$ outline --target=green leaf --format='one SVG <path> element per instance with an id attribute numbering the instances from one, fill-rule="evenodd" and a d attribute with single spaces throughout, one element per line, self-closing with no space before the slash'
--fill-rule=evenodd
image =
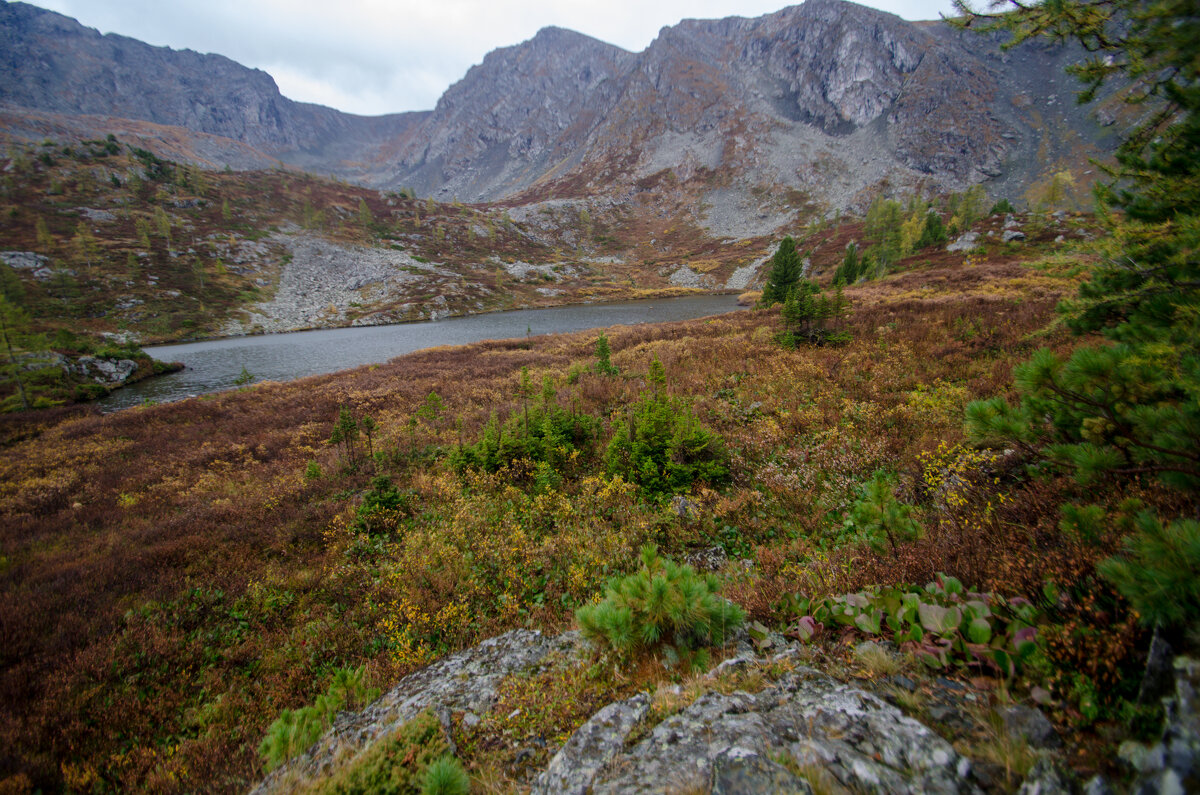
<path id="1" fill-rule="evenodd" d="M 972 643 L 981 644 L 985 644 L 989 642 L 992 636 L 992 629 L 990 624 L 985 618 L 975 618 L 968 623 L 967 631 L 968 637 Z"/>

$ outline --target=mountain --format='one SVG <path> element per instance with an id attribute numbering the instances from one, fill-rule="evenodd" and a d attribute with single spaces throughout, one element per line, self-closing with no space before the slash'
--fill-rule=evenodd
<path id="1" fill-rule="evenodd" d="M 957 31 L 942 22 L 916 23 L 840 0 L 811 0 L 756 19 L 688 20 L 664 29 L 645 51 L 635 54 L 571 31 L 549 27 L 522 44 L 493 51 L 448 89 L 432 111 L 364 117 L 288 100 L 268 75 L 219 56 L 171 50 L 83 27 L 69 18 L 20 3 L 0 4 L 1 125 L 12 134 L 36 137 L 13 120 L 34 111 L 61 129 L 100 132 L 97 117 L 132 119 L 227 139 L 232 163 L 246 162 L 245 149 L 317 173 L 332 173 L 373 188 L 408 187 L 435 198 L 522 204 L 548 199 L 597 199 L 623 203 L 648 192 L 657 207 L 689 216 L 712 235 L 740 237 L 765 233 L 795 218 L 799 208 L 860 209 L 878 192 L 958 190 L 983 181 L 992 193 L 1018 198 L 1035 180 L 1109 150 L 1104 128 L 1072 105 L 1062 67 L 1078 53 L 1031 43 L 1003 53 L 997 41 Z M 203 165 L 223 165 L 207 138 Z"/>
<path id="2" fill-rule="evenodd" d="M 243 66 L 223 56 L 153 46 L 116 34 L 103 35 L 69 18 L 22 3 L 4 3 L 0 5 L 0 104 L 63 115 L 99 115 L 151 122 L 222 137 L 252 146 L 268 156 L 285 153 L 298 158 L 311 151 L 352 139 L 360 146 L 395 137 L 425 115 L 417 112 L 374 117 L 356 116 L 313 104 L 295 102 L 282 96 L 270 74 Z"/>

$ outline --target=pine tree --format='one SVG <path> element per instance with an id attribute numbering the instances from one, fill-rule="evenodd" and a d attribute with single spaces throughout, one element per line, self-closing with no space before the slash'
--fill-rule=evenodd
<path id="1" fill-rule="evenodd" d="M 608 338 L 602 330 L 595 344 L 595 352 L 597 361 L 595 365 L 596 371 L 602 375 L 615 375 L 620 371 L 611 362 L 611 353 Z"/>
<path id="2" fill-rule="evenodd" d="M 833 322 L 844 316 L 849 304 L 842 291 L 841 282 L 836 282 L 834 296 L 826 295 L 813 280 L 800 280 L 790 293 L 781 311 L 785 327 L 783 343 L 787 347 L 793 347 L 798 343 L 818 345 L 842 340 L 844 336 L 833 327 Z"/>
<path id="3" fill-rule="evenodd" d="M 913 508 L 898 501 L 894 494 L 893 480 L 883 471 L 877 471 L 861 488 L 860 497 L 851 508 L 849 519 L 862 538 L 878 553 L 889 550 L 896 555 L 900 541 L 915 540 L 923 534 L 923 528 L 911 515 Z"/>
<path id="4" fill-rule="evenodd" d="M 852 242 L 847 245 L 843 260 L 835 272 L 834 281 L 839 284 L 854 284 L 861 274 L 860 260 L 856 242 Z"/>
<path id="5" fill-rule="evenodd" d="M 922 248 L 943 243 L 947 241 L 947 234 L 940 215 L 934 209 L 929 209 L 926 215 L 924 228 L 921 236 L 917 244 L 917 248 Z"/>
<path id="6" fill-rule="evenodd" d="M 1069 70 L 1083 81 L 1080 102 L 1092 101 L 1100 87 L 1115 76 L 1124 84 L 1126 100 L 1153 110 L 1120 144 L 1111 183 L 1100 190 L 1102 217 L 1110 228 L 1110 256 L 1081 287 L 1077 298 L 1060 306 L 1069 326 L 1079 332 L 1101 331 L 1111 340 L 1107 346 L 1080 348 L 1066 361 L 1043 349 L 1014 373 L 1021 401 L 1013 406 L 999 397 L 968 406 L 968 431 L 978 441 L 1015 441 L 1068 467 L 1083 483 L 1114 475 L 1152 475 L 1192 496 L 1200 485 L 1200 264 L 1195 255 L 1200 242 L 1200 25 L 1193 0 L 1068 0 L 1030 5 L 1000 3 L 990 14 L 978 14 L 958 0 L 962 26 L 1011 32 L 1010 46 L 1035 37 L 1078 40 L 1091 55 Z M 1200 611 L 1197 599 L 1171 595 L 1174 581 L 1200 573 L 1200 550 L 1194 525 L 1183 519 L 1163 525 L 1152 515 L 1145 515 L 1127 542 L 1127 553 L 1104 564 L 1099 570 L 1119 587 L 1147 620 L 1178 624 L 1194 619 Z M 1123 210 L 1125 215 L 1103 213 L 1106 204 Z M 1163 607 L 1174 598 L 1183 606 L 1178 611 Z"/>
<path id="7" fill-rule="evenodd" d="M 25 382 L 30 367 L 47 362 L 36 353 L 46 345 L 44 338 L 31 332 L 31 319 L 28 312 L 10 301 L 5 296 L 0 296 L 0 358 L 0 376 L 14 383 L 22 410 L 30 410 L 32 403 Z"/>
<path id="8" fill-rule="evenodd" d="M 714 575 L 699 575 L 692 567 L 661 558 L 653 545 L 645 545 L 641 551 L 642 569 L 628 576 L 614 579 L 609 583 L 604 601 L 579 608 L 575 615 L 585 638 L 602 646 L 610 648 L 626 661 L 639 651 L 663 649 L 668 660 L 687 661 L 695 668 L 704 668 L 708 662 L 704 647 L 723 644 L 728 635 L 744 622 L 745 614 L 741 608 L 718 595 L 719 581 Z"/>
<path id="9" fill-rule="evenodd" d="M 803 266 L 801 258 L 796 250 L 795 241 L 788 235 L 781 242 L 772 259 L 772 267 L 763 290 L 761 302 L 765 307 L 785 301 L 788 295 L 802 276 Z"/>

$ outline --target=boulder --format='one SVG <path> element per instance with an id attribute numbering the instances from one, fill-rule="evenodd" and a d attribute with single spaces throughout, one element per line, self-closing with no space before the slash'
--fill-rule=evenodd
<path id="1" fill-rule="evenodd" d="M 792 768 L 821 767 L 840 784 L 855 791 L 898 793 L 954 793 L 978 791 L 968 778 L 972 765 L 934 732 L 878 698 L 807 667 L 798 667 L 755 694 L 708 692 L 680 712 L 662 721 L 642 740 L 628 749 L 615 735 L 623 729 L 618 725 L 608 742 L 588 741 L 605 750 L 605 758 L 568 760 L 566 747 L 549 764 L 561 778 L 572 767 L 581 774 L 572 779 L 573 785 L 591 793 L 667 792 L 690 786 L 724 792 L 807 791 Z M 532 792 L 548 794 L 559 791 L 540 779 Z"/>
<path id="2" fill-rule="evenodd" d="M 337 761 L 359 753 L 415 717 L 426 708 L 481 714 L 488 712 L 495 699 L 497 686 L 508 675 L 521 671 L 535 670 L 552 651 L 570 649 L 578 640 L 575 632 L 548 639 L 538 631 L 514 630 L 485 641 L 474 647 L 448 656 L 403 678 L 388 692 L 361 712 L 341 714 L 331 728 L 307 751 L 273 771 L 252 791 L 259 794 L 294 791 L 303 782 L 328 773 Z"/>
<path id="3" fill-rule="evenodd" d="M 1056 748 L 1062 746 L 1062 741 L 1054 727 L 1041 711 L 1034 707 L 1017 704 L 995 710 L 1002 720 L 1006 733 L 1013 739 L 1023 738 L 1033 748 Z"/>
<path id="4" fill-rule="evenodd" d="M 946 250 L 950 252 L 963 252 L 972 250 L 978 247 L 979 234 L 975 232 L 966 232 L 959 236 L 958 238 L 947 245 Z"/>

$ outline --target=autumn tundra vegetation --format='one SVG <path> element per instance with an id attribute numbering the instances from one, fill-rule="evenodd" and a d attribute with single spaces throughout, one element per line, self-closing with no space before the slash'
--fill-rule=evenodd
<path id="1" fill-rule="evenodd" d="M 1102 63 L 1145 78 L 1172 111 L 1149 119 L 1120 151 L 1118 181 L 1094 214 L 1054 212 L 1049 202 L 1020 215 L 1027 239 L 1002 242 L 1007 206 L 898 203 L 901 232 L 890 244 L 854 220 L 815 226 L 780 244 L 760 308 L 707 319 L 433 349 L 347 372 L 102 415 L 78 406 L 7 415 L 0 419 L 0 607 L 1 789 L 241 791 L 321 734 L 339 710 L 362 704 L 402 674 L 509 628 L 580 629 L 595 645 L 592 659 L 503 683 L 496 706 L 476 726 L 456 728 L 454 755 L 428 712 L 321 787 L 330 791 L 511 790 L 606 701 L 668 681 L 699 688 L 693 672 L 719 660 L 741 625 L 755 638 L 772 629 L 806 643 L 814 663 L 868 685 L 900 665 L 911 678 L 952 677 L 988 701 L 1035 700 L 1061 732 L 1072 768 L 1121 776 L 1112 750 L 1123 738 L 1152 738 L 1162 724 L 1161 702 L 1140 692 L 1151 639 L 1194 650 L 1200 599 L 1196 295 L 1195 75 L 1155 60 L 1198 46 L 1135 14 L 1118 43 L 1098 38 Z M 1013 788 L 1034 761 L 1029 749 L 1001 740 L 983 717 L 975 731 L 955 730 L 958 748 L 1000 769 L 997 786 Z M 1052 30 L 1056 19 L 1034 12 L 992 20 L 1029 36 Z M 945 250 L 944 227 L 979 233 L 980 246 L 967 252 Z M 854 650 L 864 638 L 890 642 L 904 656 L 882 660 Z M 894 700 L 936 727 L 919 688 Z M 684 563 L 697 550 L 720 550 L 710 572 Z"/>

